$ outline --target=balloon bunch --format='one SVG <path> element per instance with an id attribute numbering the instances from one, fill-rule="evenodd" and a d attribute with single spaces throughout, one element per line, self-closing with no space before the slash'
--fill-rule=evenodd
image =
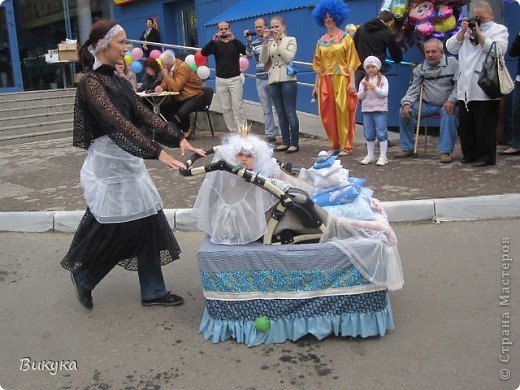
<path id="1" fill-rule="evenodd" d="M 124 60 L 126 64 L 130 64 L 131 70 L 136 74 L 140 73 L 142 71 L 143 67 L 140 61 L 142 59 L 143 55 L 144 54 L 142 49 L 138 47 L 137 47 L 132 49 L 133 50 L 125 52 Z"/>
<path id="2" fill-rule="evenodd" d="M 455 16 L 456 11 L 453 7 L 453 3 L 447 4 L 434 0 L 415 0 L 411 6 L 409 14 L 409 22 L 414 28 L 415 33 L 421 38 L 428 38 L 433 37 L 441 40 L 456 33 L 457 27 L 457 20 Z"/>
<path id="3" fill-rule="evenodd" d="M 198 76 L 201 80 L 205 80 L 209 78 L 210 74 L 210 69 L 206 66 L 207 60 L 206 56 L 202 55 L 201 51 L 197 51 L 194 55 L 191 54 L 186 56 L 185 61 L 190 67 L 194 71 L 196 72 Z"/>
<path id="4" fill-rule="evenodd" d="M 395 23 L 391 28 L 396 37 L 396 41 L 404 52 L 412 45 L 414 41 L 422 41 L 432 38 L 436 38 L 440 40 L 444 40 L 457 33 L 460 28 L 460 23 L 461 7 L 467 3 L 467 0 L 384 0 L 381 10 L 388 10 L 394 15 Z"/>
<path id="5" fill-rule="evenodd" d="M 143 57 L 144 54 L 142 48 L 136 47 L 131 50 L 125 53 L 124 60 L 126 64 L 130 64 L 131 70 L 136 74 L 140 73 L 144 69 L 140 61 Z M 155 49 L 151 51 L 149 57 L 155 59 L 162 68 L 162 60 L 159 58 L 161 54 L 160 50 Z"/>

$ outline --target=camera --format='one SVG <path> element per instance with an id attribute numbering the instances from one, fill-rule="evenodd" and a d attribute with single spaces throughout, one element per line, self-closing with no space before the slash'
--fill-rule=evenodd
<path id="1" fill-rule="evenodd" d="M 481 19 L 477 17 L 473 17 L 468 19 L 468 25 L 471 29 L 475 29 L 478 24 L 479 28 L 481 24 Z"/>
<path id="2" fill-rule="evenodd" d="M 256 32 L 252 31 L 249 31 L 244 35 L 249 36 L 255 36 L 257 35 Z"/>
<path id="3" fill-rule="evenodd" d="M 223 39 L 228 38 L 229 34 L 225 33 L 222 33 L 219 35 L 221 39 Z"/>
<path id="4" fill-rule="evenodd" d="M 468 27 L 472 30 L 471 34 L 469 38 L 471 43 L 475 46 L 479 44 L 479 40 L 476 28 L 477 24 L 479 27 L 481 24 L 481 19 L 477 17 L 473 17 L 469 19 L 468 20 Z"/>

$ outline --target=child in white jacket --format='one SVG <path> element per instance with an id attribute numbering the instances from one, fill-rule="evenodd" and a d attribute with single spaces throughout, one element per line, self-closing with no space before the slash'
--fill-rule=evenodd
<path id="1" fill-rule="evenodd" d="M 377 161 L 376 165 L 384 167 L 387 163 L 388 132 L 387 125 L 388 99 L 388 82 L 385 76 L 380 73 L 381 63 L 377 57 L 373 56 L 369 56 L 365 60 L 363 65 L 366 75 L 359 85 L 358 97 L 362 102 L 363 125 L 364 133 L 367 143 L 367 156 L 360 163 L 366 165 L 376 161 L 375 154 L 375 142 L 376 136 L 379 142 L 380 155 Z"/>

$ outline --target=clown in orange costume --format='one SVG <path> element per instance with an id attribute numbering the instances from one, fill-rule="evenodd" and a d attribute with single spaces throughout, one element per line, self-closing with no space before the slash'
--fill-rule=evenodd
<path id="1" fill-rule="evenodd" d="M 313 16 L 319 25 L 327 28 L 327 33 L 318 40 L 313 61 L 313 69 L 317 73 L 315 85 L 312 94 L 318 98 L 320 118 L 329 140 L 331 152 L 343 155 L 348 155 L 352 152 L 352 148 L 355 132 L 355 114 L 358 101 L 354 78 L 355 71 L 361 64 L 353 40 L 349 34 L 339 28 L 350 12 L 348 8 L 341 0 L 322 0 L 313 11 Z"/>

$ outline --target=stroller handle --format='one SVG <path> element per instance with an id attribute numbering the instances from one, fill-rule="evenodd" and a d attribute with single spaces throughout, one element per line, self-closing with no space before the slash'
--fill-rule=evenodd
<path id="1" fill-rule="evenodd" d="M 194 162 L 203 157 L 195 153 L 185 161 L 186 169 L 179 169 L 179 173 L 183 176 L 187 177 L 189 176 L 193 176 L 215 171 L 226 171 L 241 177 L 246 181 L 251 182 L 251 183 L 264 188 L 282 200 L 288 199 L 288 195 L 271 183 L 266 180 L 266 178 L 256 173 L 254 173 L 246 169 L 240 164 L 234 165 L 224 160 L 219 160 L 213 163 L 198 167 L 193 167 Z M 220 144 L 209 149 L 205 150 L 206 156 L 213 154 L 219 149 Z"/>
<path id="2" fill-rule="evenodd" d="M 201 156 L 195 153 L 194 153 L 185 161 L 186 169 L 179 169 L 179 173 L 184 176 L 193 176 L 197 174 L 201 174 L 206 172 L 206 166 L 198 168 L 193 168 L 193 164 L 199 159 L 206 156 Z M 213 154 L 218 150 L 219 146 L 215 146 L 211 148 L 204 150 L 207 156 Z"/>

